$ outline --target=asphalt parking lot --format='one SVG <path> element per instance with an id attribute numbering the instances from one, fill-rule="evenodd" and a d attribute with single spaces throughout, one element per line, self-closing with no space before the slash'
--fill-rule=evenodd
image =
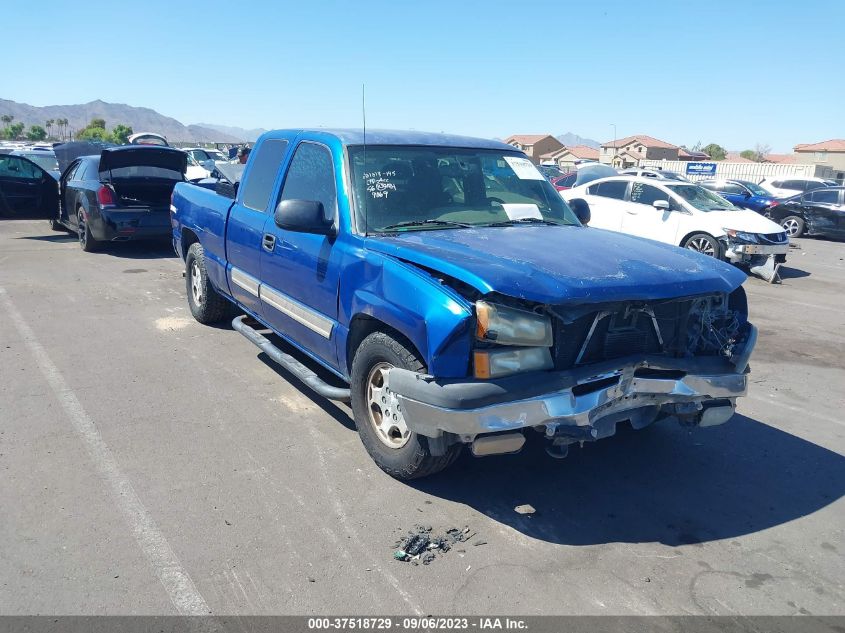
<path id="1" fill-rule="evenodd" d="M 518 456 L 465 458 L 440 476 L 408 484 L 390 479 L 373 464 L 358 439 L 347 407 L 322 400 L 294 383 L 232 329 L 200 326 L 187 311 L 181 263 L 167 247 L 121 244 L 102 253 L 83 254 L 72 235 L 51 232 L 44 220 L 0 220 L 0 535 L 0 614 L 401 614 L 841 614 L 845 609 L 845 501 L 845 243 L 804 239 L 791 254 L 780 286 L 748 279 L 751 314 L 760 331 L 749 394 L 730 423 L 721 427 L 691 430 L 663 423 L 571 451 L 565 461 L 555 461 L 533 445 Z M 415 525 L 470 527 L 486 543 L 453 550 L 427 567 L 392 561 L 394 541 Z M 513 509 L 531 503 L 537 513 L 523 516 Z"/>

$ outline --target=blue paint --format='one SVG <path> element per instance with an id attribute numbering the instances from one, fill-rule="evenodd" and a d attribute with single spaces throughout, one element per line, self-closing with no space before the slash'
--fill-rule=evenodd
<path id="1" fill-rule="evenodd" d="M 348 352 L 349 335 L 355 324 L 374 318 L 407 337 L 420 353 L 430 373 L 443 379 L 468 376 L 473 340 L 473 303 L 450 286 L 449 277 L 461 281 L 482 295 L 496 293 L 532 302 L 565 305 L 660 299 L 717 292 L 729 293 L 741 285 L 746 275 L 728 264 L 679 248 L 623 234 L 578 226 L 520 226 L 421 231 L 365 237 L 353 231 L 346 146 L 364 143 L 363 133 L 352 130 L 284 130 L 265 133 L 258 141 L 243 175 L 248 183 L 254 158 L 268 140 L 288 140 L 266 210 L 244 208 L 241 188 L 234 202 L 203 188 L 181 183 L 175 188 L 172 219 L 174 248 L 184 258 L 188 241 L 198 239 L 205 249 L 210 279 L 217 290 L 338 375 L 348 379 L 350 360 Z M 330 154 L 337 197 L 333 236 L 287 232 L 277 227 L 272 216 L 292 158 L 302 142 L 319 143 Z M 230 281 L 233 266 L 286 295 L 332 323 L 332 334 L 327 338 L 286 315 L 279 313 Z M 418 132 L 367 131 L 367 145 L 424 145 L 501 150 L 517 154 L 512 147 L 496 141 Z M 261 237 L 270 232 L 283 247 L 269 255 L 261 248 Z"/>

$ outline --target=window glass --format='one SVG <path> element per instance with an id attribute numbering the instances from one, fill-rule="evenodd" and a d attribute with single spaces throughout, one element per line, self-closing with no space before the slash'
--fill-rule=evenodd
<path id="1" fill-rule="evenodd" d="M 298 199 L 322 202 L 325 220 L 333 220 L 336 209 L 336 185 L 332 159 L 329 150 L 323 146 L 307 142 L 303 142 L 298 146 L 288 169 L 280 200 Z"/>
<path id="2" fill-rule="evenodd" d="M 783 182 L 782 187 L 788 189 L 804 190 L 807 189 L 806 185 L 806 181 L 802 180 L 787 180 Z"/>
<path id="3" fill-rule="evenodd" d="M 721 192 L 729 194 L 740 195 L 745 194 L 745 189 L 738 184 L 730 183 L 725 183 L 721 188 Z"/>
<path id="4" fill-rule="evenodd" d="M 799 181 L 804 183 L 804 190 L 811 190 L 820 188 L 828 186 L 822 182 L 812 181 Z"/>
<path id="5" fill-rule="evenodd" d="M 782 188 L 784 183 L 784 181 L 780 180 L 776 180 L 771 182 L 771 186 L 777 188 Z"/>
<path id="6" fill-rule="evenodd" d="M 288 144 L 287 140 L 270 139 L 263 142 L 255 152 L 247 179 L 242 185 L 242 201 L 245 206 L 254 210 L 262 212 L 266 210 L 280 166 Z"/>
<path id="7" fill-rule="evenodd" d="M 627 188 L 628 182 L 624 181 L 615 180 L 599 183 L 595 186 L 595 190 L 591 189 L 590 193 L 594 195 L 621 200 L 624 199 L 625 192 Z"/>
<path id="8" fill-rule="evenodd" d="M 730 210 L 734 211 L 739 209 L 717 194 L 697 185 L 691 183 L 689 184 L 670 184 L 665 186 L 700 211 Z"/>
<path id="9" fill-rule="evenodd" d="M 743 183 L 746 188 L 751 191 L 752 195 L 767 197 L 771 196 L 770 192 L 769 192 L 755 183 L 745 181 L 747 182 Z"/>
<path id="10" fill-rule="evenodd" d="M 469 227 L 508 224 L 513 225 L 539 223 L 577 225 L 577 220 L 560 195 L 525 156 L 498 149 L 481 149 L 429 146 L 354 146 L 349 148 L 357 230 L 363 233 L 430 230 L 457 230 Z"/>
<path id="11" fill-rule="evenodd" d="M 65 181 L 69 181 L 74 179 L 76 174 L 79 170 L 81 163 L 78 163 L 70 169 L 67 173 L 67 176 L 65 177 Z"/>
<path id="12" fill-rule="evenodd" d="M 657 200 L 669 201 L 669 195 L 654 186 L 642 183 L 637 182 L 632 183 L 630 197 L 631 202 L 648 205 L 650 206 Z"/>
<path id="13" fill-rule="evenodd" d="M 702 187 L 711 191 L 717 192 L 722 190 L 723 186 L 715 182 L 710 182 L 702 181 L 697 184 Z"/>
<path id="14" fill-rule="evenodd" d="M 811 200 L 816 203 L 833 204 L 838 204 L 839 192 L 838 190 L 817 189 L 809 196 Z"/>
<path id="15" fill-rule="evenodd" d="M 15 156 L 7 155 L 0 155 L 0 177 L 13 178 L 31 180 L 40 180 L 41 176 L 43 172 L 32 163 Z"/>

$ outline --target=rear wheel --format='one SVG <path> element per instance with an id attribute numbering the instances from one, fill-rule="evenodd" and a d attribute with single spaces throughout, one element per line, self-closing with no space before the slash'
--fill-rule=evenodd
<path id="1" fill-rule="evenodd" d="M 704 233 L 697 233 L 688 237 L 682 245 L 685 248 L 716 258 L 721 258 L 721 248 L 717 240 L 711 235 Z"/>
<path id="2" fill-rule="evenodd" d="M 454 444 L 448 447 L 444 456 L 433 456 L 429 448 L 428 439 L 410 430 L 405 422 L 404 413 L 396 395 L 390 388 L 387 378 L 389 370 L 395 367 L 417 372 L 424 371 L 424 365 L 407 343 L 383 332 L 375 332 L 364 339 L 356 351 L 352 362 L 351 383 L 351 402 L 354 418 L 361 440 L 371 457 L 382 470 L 398 479 L 412 479 L 431 475 L 444 469 L 454 462 L 460 453 L 462 444 Z"/>
<path id="3" fill-rule="evenodd" d="M 790 238 L 797 238 L 804 234 L 805 224 L 803 218 L 793 215 L 782 218 L 780 224 Z"/>
<path id="4" fill-rule="evenodd" d="M 188 250 L 186 258 L 186 287 L 189 306 L 192 314 L 197 321 L 204 324 L 210 324 L 219 322 L 234 313 L 234 306 L 214 289 L 209 280 L 205 263 L 204 250 L 200 242 L 195 242 Z"/>
<path id="5" fill-rule="evenodd" d="M 87 221 L 83 207 L 78 207 L 77 214 L 79 243 L 83 251 L 88 252 L 93 252 L 99 249 L 100 244 L 91 234 L 90 227 Z"/>

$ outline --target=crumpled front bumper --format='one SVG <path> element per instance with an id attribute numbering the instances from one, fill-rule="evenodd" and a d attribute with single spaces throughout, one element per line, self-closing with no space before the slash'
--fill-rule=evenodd
<path id="1" fill-rule="evenodd" d="M 577 427 L 592 434 L 591 438 L 607 435 L 607 431 L 593 432 L 603 421 L 630 419 L 643 426 L 657 418 L 660 413 L 692 416 L 702 427 L 726 422 L 734 412 L 736 398 L 746 394 L 748 359 L 756 341 L 756 330 L 752 327 L 752 334 L 741 353 L 730 361 L 715 358 L 704 362 L 693 359 L 637 358 L 605 363 L 598 367 L 513 377 L 496 382 L 485 381 L 439 381 L 432 377 L 396 368 L 389 371 L 388 383 L 396 396 L 409 429 L 429 437 L 440 437 L 444 432 L 458 435 L 463 442 L 469 442 L 479 435 L 536 427 L 546 427 L 547 436 Z"/>

